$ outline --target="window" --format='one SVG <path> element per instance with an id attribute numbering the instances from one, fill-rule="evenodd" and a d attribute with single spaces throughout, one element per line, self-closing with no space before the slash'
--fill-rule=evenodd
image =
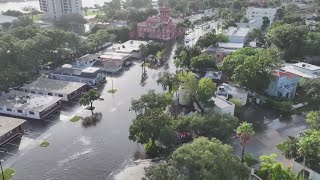
<path id="1" fill-rule="evenodd" d="M 43 93 L 41 92 L 37 93 L 43 95 Z"/>
<path id="2" fill-rule="evenodd" d="M 4 110 L 2 109 L 4 108 L 0 107 L 0 111 Z"/>
<path id="3" fill-rule="evenodd" d="M 35 91 L 31 91 L 32 94 L 35 94 Z"/>
<path id="4" fill-rule="evenodd" d="M 12 110 L 13 109 L 7 108 L 7 111 L 11 112 Z"/>
<path id="5" fill-rule="evenodd" d="M 30 115 L 34 115 L 35 113 L 31 111 L 29 111 L 29 113 Z"/>
<path id="6" fill-rule="evenodd" d="M 18 110 L 18 113 L 22 113 L 22 110 Z"/>
<path id="7" fill-rule="evenodd" d="M 62 94 L 58 94 L 59 97 L 63 97 L 63 95 Z"/>
<path id="8" fill-rule="evenodd" d="M 48 93 L 49 96 L 52 96 L 52 93 Z"/>

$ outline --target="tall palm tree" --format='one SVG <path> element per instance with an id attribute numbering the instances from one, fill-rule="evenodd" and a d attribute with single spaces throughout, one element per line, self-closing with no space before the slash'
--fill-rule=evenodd
<path id="1" fill-rule="evenodd" d="M 255 133 L 253 128 L 252 123 L 244 122 L 243 123 L 242 122 L 238 128 L 237 128 L 236 132 L 238 135 L 240 139 L 240 141 L 242 148 L 241 161 L 243 164 L 244 160 L 244 157 L 245 147 L 249 140 L 250 140 L 251 136 L 253 136 Z"/>

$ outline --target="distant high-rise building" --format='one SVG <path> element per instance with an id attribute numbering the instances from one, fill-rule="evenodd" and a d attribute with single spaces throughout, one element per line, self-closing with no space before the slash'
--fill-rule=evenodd
<path id="1" fill-rule="evenodd" d="M 80 0 L 39 0 L 40 4 L 40 9 L 45 12 L 45 19 L 53 19 L 60 18 L 62 15 L 67 14 L 78 14 L 83 15 L 82 8 L 82 1 Z"/>

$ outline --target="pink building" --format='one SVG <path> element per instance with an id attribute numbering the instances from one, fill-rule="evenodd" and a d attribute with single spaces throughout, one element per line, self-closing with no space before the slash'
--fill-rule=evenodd
<path id="1" fill-rule="evenodd" d="M 138 37 L 141 38 L 154 39 L 165 40 L 169 40 L 177 38 L 175 37 L 183 36 L 184 34 L 184 30 L 182 27 L 178 27 L 178 21 L 169 16 L 170 14 L 170 8 L 166 7 L 161 7 L 159 8 L 160 14 L 160 18 L 159 16 L 155 16 L 149 17 L 146 21 L 138 23 L 137 26 Z"/>

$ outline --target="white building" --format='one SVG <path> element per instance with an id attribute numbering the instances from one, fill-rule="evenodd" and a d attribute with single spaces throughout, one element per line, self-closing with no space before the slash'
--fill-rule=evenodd
<path id="1" fill-rule="evenodd" d="M 52 113 L 58 110 L 60 106 L 61 98 L 62 97 L 51 96 L 47 96 L 36 94 L 27 93 L 19 91 L 10 91 L 10 92 L 1 96 L 0 97 L 0 113 L 15 116 L 36 119 L 42 119 Z"/>
<path id="2" fill-rule="evenodd" d="M 244 44 L 246 42 L 248 34 L 250 30 L 249 28 L 239 27 L 229 27 L 228 30 L 226 30 L 223 34 L 228 37 L 229 43 L 240 43 Z"/>
<path id="3" fill-rule="evenodd" d="M 247 101 L 248 92 L 244 89 L 238 86 L 228 84 L 224 83 L 218 87 L 216 93 L 215 91 L 215 95 L 225 97 L 225 99 L 239 99 L 242 105 L 244 105 L 248 102 Z"/>
<path id="4" fill-rule="evenodd" d="M 106 50 L 110 52 L 112 51 L 120 53 L 123 53 L 132 54 L 132 58 L 141 58 L 141 55 L 139 46 L 142 44 L 146 45 L 149 43 L 146 41 L 140 41 L 134 40 L 130 40 L 126 42 L 121 44 L 115 44 L 110 48 Z"/>
<path id="5" fill-rule="evenodd" d="M 47 19 L 53 19 L 60 18 L 62 15 L 67 14 L 78 14 L 83 15 L 82 8 L 82 0 L 39 0 L 40 4 L 40 9 L 45 12 L 45 14 L 44 18 Z"/>
<path id="6" fill-rule="evenodd" d="M 308 79 L 318 78 L 320 75 L 320 67 L 311 64 L 305 63 L 299 62 L 301 63 L 297 63 L 289 65 L 290 64 L 283 66 L 285 67 L 281 67 L 282 70 L 295 74 L 304 78 L 310 78 Z"/>
<path id="7" fill-rule="evenodd" d="M 216 97 L 212 97 L 211 100 L 214 101 L 215 106 L 214 107 L 214 111 L 221 113 L 226 114 L 234 115 L 235 108 L 235 104 L 232 103 L 218 96 Z"/>
<path id="8" fill-rule="evenodd" d="M 81 68 L 85 68 L 90 67 L 94 64 L 96 60 L 98 60 L 99 55 L 97 54 L 87 54 L 85 55 L 75 59 L 76 61 L 74 65 L 74 67 Z"/>
<path id="9" fill-rule="evenodd" d="M 14 17 L 0 14 L 0 26 L 4 26 L 6 24 L 10 24 L 11 25 L 15 19 L 16 21 L 17 19 L 17 17 Z"/>
<path id="10" fill-rule="evenodd" d="M 76 97 L 82 93 L 85 89 L 86 84 L 77 82 L 73 82 L 56 80 L 44 78 L 40 78 L 35 81 L 20 88 L 25 92 L 28 93 L 44 95 L 52 96 L 56 96 L 62 98 L 63 101 L 68 101 Z"/>
<path id="11" fill-rule="evenodd" d="M 260 8 L 252 7 L 248 7 L 247 11 L 246 12 L 246 18 L 249 20 L 262 20 L 263 17 L 268 17 L 269 21 L 270 19 L 270 24 L 272 23 L 275 17 L 275 16 L 277 9 L 275 8 Z"/>
<path id="12" fill-rule="evenodd" d="M 58 68 L 51 73 L 49 77 L 49 78 L 53 79 L 66 81 L 79 82 L 84 83 L 90 86 L 93 86 L 100 83 L 105 81 L 105 72 L 99 68 L 93 67 L 88 67 L 84 69 L 76 68 L 69 64 L 65 64 L 60 68 Z"/>

